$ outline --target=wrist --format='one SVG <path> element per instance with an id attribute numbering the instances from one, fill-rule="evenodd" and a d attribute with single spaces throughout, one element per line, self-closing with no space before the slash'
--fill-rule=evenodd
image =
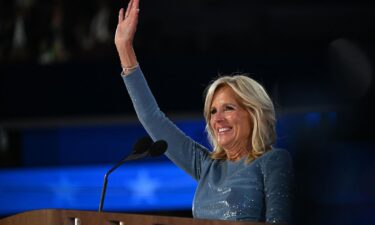
<path id="1" fill-rule="evenodd" d="M 127 66 L 123 66 L 122 64 L 123 74 L 126 75 L 127 75 L 131 73 L 136 69 L 139 67 L 139 63 L 138 62 L 133 66 L 129 67 Z"/>
<path id="2" fill-rule="evenodd" d="M 138 64 L 136 56 L 133 48 L 126 48 L 122 49 L 117 49 L 120 51 L 118 51 L 121 65 L 124 69 L 124 67 L 127 68 L 135 67 Z"/>

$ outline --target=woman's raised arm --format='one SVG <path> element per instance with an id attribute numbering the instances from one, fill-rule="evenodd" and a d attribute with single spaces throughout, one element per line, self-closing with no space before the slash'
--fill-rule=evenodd
<path id="1" fill-rule="evenodd" d="M 138 22 L 139 8 L 139 0 L 130 0 L 128 5 L 126 11 L 122 8 L 120 9 L 118 17 L 118 22 L 115 35 L 115 44 L 117 49 L 121 64 L 126 75 L 127 69 L 135 68 L 138 64 L 135 52 L 133 46 L 133 42 L 137 27 Z"/>

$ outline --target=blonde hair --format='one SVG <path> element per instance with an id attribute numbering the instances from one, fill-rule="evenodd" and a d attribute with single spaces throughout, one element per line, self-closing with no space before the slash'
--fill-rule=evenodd
<path id="1" fill-rule="evenodd" d="M 272 144 L 276 141 L 276 135 L 275 124 L 276 122 L 274 106 L 270 98 L 264 88 L 257 82 L 251 78 L 245 75 L 236 75 L 234 76 L 222 76 L 217 79 L 206 89 L 206 93 L 204 109 L 204 115 L 206 122 L 206 129 L 210 143 L 213 147 L 213 151 L 211 154 L 211 158 L 216 159 L 228 159 L 224 149 L 220 147 L 214 135 L 214 133 L 210 125 L 211 113 L 211 106 L 214 94 L 219 89 L 224 86 L 230 86 L 237 96 L 237 100 L 241 106 L 247 110 L 250 115 L 252 125 L 251 138 L 251 148 L 248 156 L 247 161 L 250 162 L 257 158 L 272 148 Z"/>

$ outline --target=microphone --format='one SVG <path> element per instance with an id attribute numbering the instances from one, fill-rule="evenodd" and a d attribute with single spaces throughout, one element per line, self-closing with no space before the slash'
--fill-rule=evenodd
<path id="1" fill-rule="evenodd" d="M 144 137 L 140 139 L 133 145 L 133 152 L 120 161 L 118 163 L 108 170 L 104 177 L 104 181 L 103 185 L 98 212 L 102 212 L 104 201 L 108 179 L 108 178 L 110 174 L 124 163 L 131 160 L 135 160 L 147 157 L 149 156 L 154 157 L 158 156 L 164 153 L 166 150 L 168 146 L 167 142 L 164 140 L 159 140 L 155 142 L 154 143 L 150 137 Z"/>

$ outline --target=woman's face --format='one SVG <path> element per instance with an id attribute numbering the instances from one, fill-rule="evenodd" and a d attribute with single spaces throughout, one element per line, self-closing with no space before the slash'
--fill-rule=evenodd
<path id="1" fill-rule="evenodd" d="M 215 138 L 220 146 L 229 154 L 233 154 L 237 155 L 239 153 L 251 151 L 251 138 L 252 124 L 250 114 L 238 103 L 236 93 L 228 86 L 223 86 L 216 90 L 213 98 L 210 110 L 211 117 L 210 120 L 210 125 L 213 131 Z"/>

